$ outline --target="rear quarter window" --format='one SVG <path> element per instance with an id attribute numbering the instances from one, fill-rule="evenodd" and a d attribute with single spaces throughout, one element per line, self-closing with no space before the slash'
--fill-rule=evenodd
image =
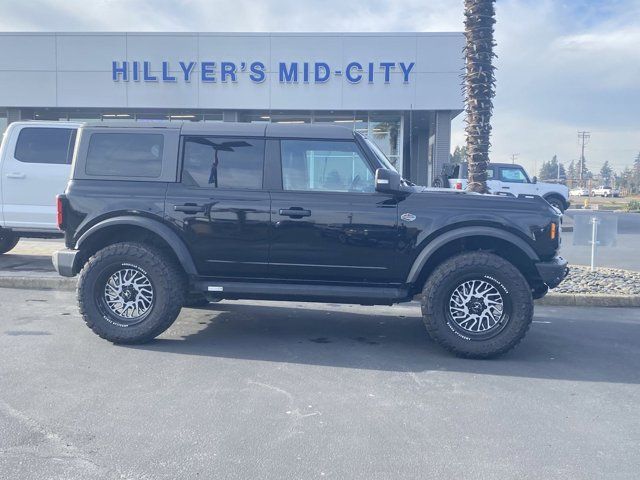
<path id="1" fill-rule="evenodd" d="M 162 171 L 164 144 L 164 138 L 163 134 L 141 133 L 92 133 L 89 143 L 86 158 L 85 174 L 93 176 L 109 176 L 147 178 L 157 178 L 161 176 Z"/>
<path id="2" fill-rule="evenodd" d="M 17 141 L 14 156 L 19 162 L 28 163 L 65 165 L 71 164 L 75 142 L 76 133 L 76 129 L 68 128 L 26 127 L 21 129 Z"/>

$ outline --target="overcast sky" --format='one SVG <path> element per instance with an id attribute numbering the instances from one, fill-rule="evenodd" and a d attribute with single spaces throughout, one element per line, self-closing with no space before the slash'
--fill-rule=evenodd
<path id="1" fill-rule="evenodd" d="M 497 95 L 495 101 L 492 161 L 510 161 L 511 153 L 519 153 L 518 161 L 530 170 L 555 154 L 566 164 L 579 156 L 578 130 L 589 130 L 592 135 L 586 153 L 587 165 L 596 172 L 606 159 L 618 170 L 631 163 L 640 150 L 640 0 L 497 0 Z M 339 32 L 412 31 L 462 31 L 462 0 L 90 0 L 0 0 L 0 31 L 335 31 Z M 461 114 L 454 122 L 452 148 L 465 141 Z"/>

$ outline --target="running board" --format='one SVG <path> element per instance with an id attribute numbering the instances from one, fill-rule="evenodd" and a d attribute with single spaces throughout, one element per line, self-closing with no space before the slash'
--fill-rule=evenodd
<path id="1" fill-rule="evenodd" d="M 388 305 L 410 300 L 407 287 L 374 287 L 296 284 L 270 283 L 239 282 L 196 280 L 194 284 L 195 290 L 216 298 L 233 299 L 277 300 L 284 301 L 326 302 L 370 305 Z"/>

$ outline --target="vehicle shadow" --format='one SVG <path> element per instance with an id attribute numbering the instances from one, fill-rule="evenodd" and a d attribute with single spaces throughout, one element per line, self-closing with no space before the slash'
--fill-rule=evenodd
<path id="1" fill-rule="evenodd" d="M 150 344 L 125 347 L 183 355 L 194 355 L 234 359 L 302 364 L 347 368 L 401 372 L 456 371 L 476 374 L 595 382 L 640 383 L 640 320 L 631 318 L 633 314 L 626 310 L 629 319 L 617 319 L 613 315 L 618 309 L 599 309 L 605 312 L 594 320 L 583 318 L 584 308 L 547 309 L 537 316 L 525 340 L 515 349 L 498 359 L 490 360 L 471 360 L 457 358 L 442 349 L 426 335 L 418 308 L 403 308 L 393 315 L 394 309 L 381 307 L 383 314 L 378 313 L 376 307 L 348 309 L 348 305 L 333 309 L 322 309 L 294 304 L 290 306 L 261 304 L 253 305 L 226 302 L 213 305 L 206 310 L 185 309 L 170 331 Z"/>

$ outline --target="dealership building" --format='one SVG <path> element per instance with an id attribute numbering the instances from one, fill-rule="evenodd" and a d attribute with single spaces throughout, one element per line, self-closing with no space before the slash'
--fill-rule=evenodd
<path id="1" fill-rule="evenodd" d="M 319 123 L 342 125 L 364 133 L 377 143 L 404 176 L 419 184 L 429 184 L 449 157 L 451 120 L 462 111 L 461 74 L 463 66 L 463 35 L 459 33 L 312 33 L 1 33 L 0 41 L 0 130 L 12 122 L 22 120 L 103 120 Z"/>

